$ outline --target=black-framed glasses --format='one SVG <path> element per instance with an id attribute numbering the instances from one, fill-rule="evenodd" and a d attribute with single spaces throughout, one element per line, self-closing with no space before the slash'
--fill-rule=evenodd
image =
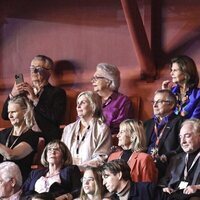
<path id="1" fill-rule="evenodd" d="M 30 67 L 30 71 L 33 73 L 41 73 L 45 71 L 46 70 L 51 70 L 44 67 L 31 65 Z"/>
<path id="2" fill-rule="evenodd" d="M 154 106 L 155 103 L 156 105 L 166 103 L 170 103 L 172 101 L 168 100 L 162 100 L 160 99 L 156 101 L 152 100 L 151 102 Z"/>

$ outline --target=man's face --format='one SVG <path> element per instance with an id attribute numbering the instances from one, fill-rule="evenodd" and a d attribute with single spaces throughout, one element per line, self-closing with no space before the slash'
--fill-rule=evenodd
<path id="1" fill-rule="evenodd" d="M 174 104 L 173 106 L 172 102 L 168 100 L 168 95 L 164 93 L 158 93 L 154 96 L 153 111 L 155 116 L 158 117 L 164 117 L 170 114 L 173 110 Z"/>
<path id="2" fill-rule="evenodd" d="M 120 179 L 120 175 L 119 173 L 115 175 L 110 172 L 111 171 L 105 170 L 104 171 L 102 176 L 103 180 L 103 185 L 105 185 L 108 191 L 111 192 L 118 192 L 119 185 Z"/>
<path id="3" fill-rule="evenodd" d="M 44 68 L 46 67 L 44 62 L 40 60 L 34 59 L 31 63 L 30 72 L 32 83 L 34 87 L 39 88 L 46 84 L 47 80 L 48 82 L 49 74 L 49 70 Z"/>
<path id="4" fill-rule="evenodd" d="M 12 180 L 5 181 L 0 174 L 0 199 L 7 198 L 12 195 L 13 186 L 12 185 Z"/>
<path id="5" fill-rule="evenodd" d="M 187 123 L 181 128 L 180 132 L 179 137 L 180 135 L 180 143 L 182 148 L 184 152 L 189 153 L 190 153 L 194 152 L 200 148 L 200 133 L 196 134 L 193 132 L 195 131 L 192 124 L 191 123 Z"/>

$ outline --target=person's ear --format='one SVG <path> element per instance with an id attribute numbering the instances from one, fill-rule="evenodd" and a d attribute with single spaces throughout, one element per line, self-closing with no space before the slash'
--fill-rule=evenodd
<path id="1" fill-rule="evenodd" d="M 121 180 L 122 178 L 122 172 L 119 172 L 118 175 L 118 179 Z"/>
<path id="2" fill-rule="evenodd" d="M 16 183 L 16 182 L 15 178 L 13 178 L 9 181 L 11 181 L 11 184 L 13 188 L 15 187 Z"/>

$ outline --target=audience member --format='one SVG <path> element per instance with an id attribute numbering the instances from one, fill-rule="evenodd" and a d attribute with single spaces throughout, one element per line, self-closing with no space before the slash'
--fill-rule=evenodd
<path id="1" fill-rule="evenodd" d="M 72 164 L 72 159 L 71 154 L 66 145 L 62 142 L 58 140 L 55 140 L 49 143 L 48 143 L 43 152 L 41 158 L 41 162 L 45 167 L 45 168 L 34 170 L 31 172 L 28 178 L 25 182 L 22 188 L 24 196 L 31 195 L 35 193 L 41 193 L 48 192 L 54 195 L 52 196 L 57 197 L 63 194 L 66 194 L 68 200 L 78 197 L 80 195 L 81 181 L 80 183 L 81 175 L 78 167 Z"/>
<path id="2" fill-rule="evenodd" d="M 162 83 L 162 88 L 165 89 L 171 89 L 174 94 L 176 95 L 177 101 L 177 106 L 175 112 L 175 113 L 179 113 L 183 116 L 186 116 L 186 118 L 200 118 L 200 90 L 198 87 L 199 81 L 199 77 L 197 68 L 195 63 L 193 59 L 187 56 L 183 55 L 184 56 L 179 56 L 172 59 L 171 60 L 170 67 L 171 71 L 170 74 L 172 78 L 172 80 L 167 80 Z"/>
<path id="3" fill-rule="evenodd" d="M 131 119 L 127 119 L 120 124 L 120 130 L 117 136 L 118 138 L 118 146 L 119 146 L 124 150 L 120 150 L 115 152 L 110 155 L 108 160 L 122 159 L 126 161 L 128 163 L 131 170 L 131 175 L 132 181 L 137 182 L 157 182 L 157 175 L 158 173 L 154 162 L 152 158 L 149 154 L 144 153 L 146 150 L 146 137 L 143 126 L 142 122 L 137 122 Z"/>
<path id="4" fill-rule="evenodd" d="M 179 134 L 182 121 L 183 123 L 183 118 L 174 114 L 174 110 L 176 105 L 176 98 L 174 94 L 169 90 L 157 90 L 155 93 L 153 103 L 153 109 L 154 117 L 143 124 L 146 130 L 148 153 L 151 154 L 155 161 L 158 168 L 159 173 L 159 177 L 162 177 L 165 173 L 166 167 L 170 157 L 181 150 L 179 143 Z"/>
<path id="5" fill-rule="evenodd" d="M 31 62 L 30 70 L 30 74 L 32 83 L 32 86 L 26 82 L 18 84 L 15 83 L 13 88 L 9 96 L 4 104 L 2 112 L 2 118 L 6 120 L 8 117 L 8 111 L 7 107 L 8 103 L 8 100 L 20 94 L 24 95 L 33 103 L 34 107 L 35 117 L 37 124 L 39 128 L 42 132 L 45 139 L 47 143 L 53 139 L 57 139 L 61 137 L 61 133 L 59 127 L 64 117 L 66 109 L 66 94 L 64 90 L 60 88 L 52 86 L 48 81 L 51 74 L 51 71 L 53 67 L 53 61 L 49 57 L 42 55 L 36 55 Z"/>
<path id="6" fill-rule="evenodd" d="M 15 163 L 7 161 L 0 163 L 0 199 L 3 200 L 20 200 L 21 192 L 22 181 L 22 177 L 21 172 L 19 168 Z"/>
<path id="7" fill-rule="evenodd" d="M 100 170 L 98 168 L 88 167 L 87 167 L 84 172 L 84 174 L 82 180 L 82 186 L 80 198 L 75 199 L 78 200 L 107 200 L 111 199 L 108 197 L 104 197 L 106 196 L 105 187 L 103 186 L 103 182 Z"/>
<path id="8" fill-rule="evenodd" d="M 161 184 L 165 186 L 163 189 L 164 195 L 163 199 L 184 200 L 191 200 L 196 199 L 194 200 L 200 199 L 200 119 L 189 119 L 182 123 L 182 127 L 180 131 L 180 143 L 182 148 L 184 152 L 178 154 L 172 158 L 168 167 L 166 175 L 161 181 Z"/>
<path id="9" fill-rule="evenodd" d="M 70 124 L 65 127 L 63 133 L 62 140 L 68 147 L 71 152 L 73 158 L 74 164 L 78 164 L 81 169 L 87 166 L 99 166 L 107 159 L 110 152 L 111 142 L 111 136 L 109 128 L 103 121 L 101 106 L 101 100 L 99 96 L 95 93 L 91 91 L 86 91 L 79 94 L 77 98 L 77 107 L 76 107 L 79 119 L 75 122 Z"/>
<path id="10" fill-rule="evenodd" d="M 8 101 L 8 116 L 12 125 L 12 128 L 7 128 L 1 131 L 0 132 L 0 162 L 8 160 L 15 162 L 19 167 L 22 173 L 23 179 L 24 180 L 26 179 L 31 169 L 31 165 L 33 161 L 34 154 L 37 149 L 38 142 L 39 138 L 38 134 L 31 129 L 35 122 L 34 120 L 33 111 L 32 105 L 26 97 L 16 96 Z"/>
<path id="11" fill-rule="evenodd" d="M 156 186 L 152 183 L 142 182 L 136 182 L 138 183 L 131 182 L 130 172 L 130 168 L 127 163 L 126 161 L 122 160 L 118 159 L 120 160 L 114 160 L 104 164 L 102 167 L 102 171 L 103 183 L 106 187 L 109 192 L 114 194 L 111 197 L 111 199 L 116 200 L 118 199 L 123 200 L 154 200 L 155 190 Z"/>
<path id="12" fill-rule="evenodd" d="M 96 92 L 101 96 L 103 105 L 103 113 L 105 117 L 106 121 L 106 124 L 110 127 L 112 135 L 113 134 L 117 134 L 119 131 L 119 124 L 124 120 L 129 118 L 133 118 L 133 109 L 132 104 L 129 98 L 126 96 L 118 92 L 118 90 L 120 86 L 120 72 L 116 66 L 110 64 L 104 63 L 99 63 L 97 66 L 96 71 L 91 81 L 95 92 Z"/>

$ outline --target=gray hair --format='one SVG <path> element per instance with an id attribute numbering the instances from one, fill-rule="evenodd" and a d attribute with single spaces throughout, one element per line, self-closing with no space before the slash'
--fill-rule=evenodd
<path id="1" fill-rule="evenodd" d="M 44 66 L 43 67 L 49 70 L 52 70 L 54 65 L 54 63 L 52 59 L 44 55 L 39 55 L 35 56 L 32 60 L 32 61 L 35 60 L 39 60 L 43 62 L 44 62 Z"/>
<path id="2" fill-rule="evenodd" d="M 114 65 L 106 63 L 99 63 L 96 68 L 99 69 L 100 69 L 105 72 L 106 76 L 105 78 L 107 78 L 111 81 L 110 88 L 113 91 L 118 91 L 118 90 L 120 86 L 120 72 L 118 68 Z"/>
<path id="3" fill-rule="evenodd" d="M 14 162 L 6 161 L 1 163 L 0 164 L 0 172 L 1 176 L 4 181 L 8 181 L 13 178 L 16 180 L 16 186 L 18 186 L 20 188 L 22 185 L 22 177 L 21 172 L 19 168 Z"/>
<path id="4" fill-rule="evenodd" d="M 13 103 L 14 104 L 18 104 L 22 110 L 25 109 L 26 111 L 24 115 L 24 117 L 25 123 L 28 128 L 32 128 L 35 123 L 36 123 L 35 120 L 34 114 L 33 107 L 32 103 L 28 100 L 28 98 L 24 96 L 19 95 L 17 96 L 16 96 L 9 100 L 8 105 Z"/>
<path id="5" fill-rule="evenodd" d="M 181 125 L 181 129 L 184 125 L 188 124 L 191 124 L 193 128 L 194 134 L 199 135 L 200 135 L 200 119 L 192 118 L 190 119 L 188 119 L 184 121 Z"/>

